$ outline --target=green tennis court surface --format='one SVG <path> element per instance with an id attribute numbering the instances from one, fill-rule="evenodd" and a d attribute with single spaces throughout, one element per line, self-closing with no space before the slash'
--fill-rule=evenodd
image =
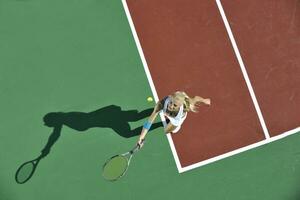
<path id="1" fill-rule="evenodd" d="M 47 114 L 55 112 L 72 113 L 90 113 L 111 105 L 119 106 L 123 110 L 135 110 L 142 111 L 154 105 L 146 101 L 147 96 L 152 95 L 120 0 L 83 1 L 74 1 L 0 0 L 0 93 L 1 97 L 0 154 L 0 200 L 64 199 L 69 200 L 98 199 L 124 199 L 128 200 L 141 199 L 149 200 L 158 199 L 231 199 L 297 200 L 300 196 L 298 186 L 300 179 L 300 153 L 299 146 L 300 136 L 296 134 L 287 138 L 186 173 L 178 174 L 167 139 L 160 128 L 151 132 L 144 147 L 132 160 L 127 174 L 117 182 L 106 182 L 101 175 L 101 168 L 105 161 L 113 155 L 125 152 L 131 149 L 136 141 L 136 137 L 122 137 L 109 127 L 92 127 L 81 131 L 64 125 L 56 140 L 49 145 L 49 136 L 56 132 L 53 128 L 44 125 L 43 117 Z M 44 149 L 50 150 L 44 158 L 40 161 L 32 178 L 24 184 L 16 184 L 14 177 L 16 171 L 21 164 L 38 157 Z M 139 127 L 143 120 L 130 122 L 131 128 Z"/>

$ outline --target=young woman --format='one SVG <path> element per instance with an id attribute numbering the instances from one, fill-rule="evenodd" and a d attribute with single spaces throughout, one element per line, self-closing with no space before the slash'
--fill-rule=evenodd
<path id="1" fill-rule="evenodd" d="M 177 92 L 164 98 L 157 103 L 152 113 L 148 119 L 145 123 L 142 130 L 137 144 L 142 147 L 145 137 L 152 124 L 160 111 L 162 111 L 166 119 L 167 124 L 164 129 L 165 133 L 174 133 L 178 132 L 182 124 L 186 118 L 188 111 L 197 112 L 197 106 L 201 103 L 208 105 L 211 103 L 209 98 L 204 98 L 197 96 L 190 98 L 186 93 L 181 91 L 177 91 Z"/>

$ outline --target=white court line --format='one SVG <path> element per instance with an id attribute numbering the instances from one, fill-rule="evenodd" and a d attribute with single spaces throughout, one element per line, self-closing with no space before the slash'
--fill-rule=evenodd
<path id="1" fill-rule="evenodd" d="M 269 143 L 283 138 L 296 133 L 300 131 L 300 126 L 294 129 L 286 132 L 277 136 L 271 138 L 266 127 L 266 126 L 252 87 L 244 65 L 232 33 L 228 22 L 225 15 L 224 11 L 220 2 L 220 0 L 216 0 L 219 9 L 226 28 L 228 33 L 242 71 L 250 93 L 252 99 L 254 104 L 265 135 L 265 140 L 232 151 L 209 159 L 201 162 L 190 165 L 186 167 L 182 167 L 176 150 L 171 135 L 167 133 L 167 136 L 174 158 L 179 173 L 185 172 L 217 161 L 246 151 Z M 125 11 L 136 45 L 144 67 L 145 72 L 149 82 L 149 84 L 155 100 L 157 103 L 159 100 L 152 78 L 145 58 L 132 20 L 127 4 L 126 0 L 122 0 Z M 165 118 L 161 112 L 160 116 L 165 127 Z"/>
<path id="2" fill-rule="evenodd" d="M 137 48 L 143 64 L 146 75 L 148 79 L 149 84 L 155 100 L 155 102 L 158 102 L 159 100 L 153 81 L 147 64 L 141 45 L 136 31 L 130 14 L 126 0 L 122 0 L 123 6 L 124 7 L 127 18 L 132 32 Z M 170 134 L 167 134 L 168 141 L 170 145 L 171 150 L 173 154 L 174 159 L 178 170 L 180 173 L 180 169 L 182 169 L 177 152 L 174 145 L 172 138 Z M 166 125 L 164 114 L 160 113 L 160 116 L 164 126 Z"/>
<path id="3" fill-rule="evenodd" d="M 266 139 L 269 139 L 270 137 L 269 133 L 267 128 L 261 111 L 258 103 L 252 86 L 245 67 L 235 40 L 229 24 L 224 11 L 221 3 L 220 0 L 216 0 L 217 5 L 218 7 L 224 23 L 229 37 L 233 48 L 237 58 L 245 80 L 249 91 L 253 102 L 261 124 Z"/>
<path id="4" fill-rule="evenodd" d="M 254 148 L 259 147 L 264 145 L 281 139 L 288 136 L 296 133 L 300 131 L 300 127 L 297 128 L 292 130 L 291 130 L 277 136 L 266 139 L 260 142 L 255 143 L 227 153 L 211 158 L 198 163 L 193 164 L 186 167 L 181 168 L 179 172 L 181 173 L 209 164 L 223 159 L 229 157 L 246 151 Z"/>
<path id="5" fill-rule="evenodd" d="M 298 127 L 292 130 L 286 132 L 277 136 L 271 138 L 270 136 L 267 128 L 261 111 L 258 103 L 252 86 L 242 59 L 238 48 L 236 43 L 232 32 L 221 3 L 220 0 L 216 0 L 217 5 L 228 34 L 230 40 L 236 56 L 242 72 L 248 88 L 250 94 L 260 121 L 266 139 L 262 141 L 243 147 L 232 151 L 212 158 L 184 167 L 180 169 L 179 170 L 180 173 L 206 165 L 217 161 L 226 158 L 243 152 L 269 143 L 283 138 L 298 132 L 300 131 L 300 127 Z"/>

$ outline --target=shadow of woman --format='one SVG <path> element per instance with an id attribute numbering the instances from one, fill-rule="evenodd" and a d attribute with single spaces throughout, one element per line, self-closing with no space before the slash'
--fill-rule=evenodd
<path id="1" fill-rule="evenodd" d="M 40 160 L 47 156 L 50 152 L 51 148 L 56 142 L 60 137 L 62 128 L 64 125 L 75 130 L 82 132 L 87 130 L 91 128 L 109 128 L 113 129 L 116 133 L 122 137 L 127 138 L 133 137 L 139 135 L 142 129 L 142 126 L 131 130 L 129 122 L 133 122 L 138 121 L 147 117 L 153 112 L 153 107 L 139 112 L 136 110 L 132 110 L 124 111 L 118 106 L 114 105 L 110 105 L 88 113 L 80 112 L 52 112 L 45 115 L 43 119 L 45 125 L 53 128 L 53 131 L 49 137 L 48 141 L 44 147 L 41 151 L 41 155 L 32 161 L 28 161 L 22 164 L 18 169 L 15 175 L 16 182 L 21 184 L 27 182 L 32 176 Z M 158 122 L 153 124 L 150 131 L 162 126 L 163 126 L 161 122 Z M 18 177 L 22 177 L 22 181 L 18 180 Z M 27 168 L 26 170 L 22 170 L 22 168 Z M 30 167 L 27 165 L 30 164 Z"/>

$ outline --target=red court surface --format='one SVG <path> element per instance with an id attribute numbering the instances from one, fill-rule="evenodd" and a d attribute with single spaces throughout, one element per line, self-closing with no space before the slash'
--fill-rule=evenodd
<path id="1" fill-rule="evenodd" d="M 298 127 L 300 123 L 300 0 L 253 0 L 249 1 L 227 0 L 221 0 L 222 4 L 234 35 L 242 57 L 246 67 L 260 106 L 268 129 L 271 136 L 274 136 Z"/>
<path id="2" fill-rule="evenodd" d="M 191 96 L 197 95 L 211 98 L 213 104 L 209 107 L 201 106 L 198 114 L 190 113 L 179 134 L 173 134 L 172 138 L 181 167 L 189 166 L 259 142 L 266 139 L 263 129 L 258 116 L 258 112 L 254 105 L 234 50 L 230 41 L 219 10 L 215 1 L 181 0 L 127 0 L 126 2 L 140 43 L 153 81 L 159 99 L 179 89 L 185 91 Z M 256 75 L 257 66 L 250 68 L 250 77 L 255 76 L 255 89 L 259 90 L 259 102 L 269 100 L 262 106 L 264 110 L 278 106 L 270 101 L 272 89 L 267 89 L 278 75 L 270 74 L 269 69 L 263 69 Z M 272 131 L 274 135 L 280 131 L 295 128 L 288 123 L 282 128 L 273 127 Z M 291 106 L 299 101 L 299 86 L 294 86 L 296 92 L 292 98 Z M 237 12 L 242 14 L 242 7 L 232 9 L 231 17 L 233 20 Z M 240 29 L 242 40 L 247 40 L 249 33 Z M 267 79 L 271 82 L 262 81 L 266 71 L 273 77 Z M 269 116 L 267 121 L 269 126 L 272 126 L 272 113 L 264 115 Z M 247 41 L 242 48 L 246 49 L 251 42 Z M 264 62 L 272 64 L 272 56 Z M 299 126 L 299 117 L 292 123 Z M 248 51 L 244 50 L 241 55 L 247 57 Z M 256 61 L 257 55 L 252 58 L 254 64 L 261 60 Z M 226 7 L 235 6 L 231 1 Z M 277 111 L 285 111 L 286 106 Z M 300 72 L 291 69 L 291 73 Z M 300 114 L 291 114 L 292 118 Z M 239 22 L 243 25 L 241 20 L 236 20 Z M 262 44 L 257 48 L 263 48 Z M 265 94 L 266 90 L 271 93 Z M 299 67 L 300 62 L 296 60 Z"/>

